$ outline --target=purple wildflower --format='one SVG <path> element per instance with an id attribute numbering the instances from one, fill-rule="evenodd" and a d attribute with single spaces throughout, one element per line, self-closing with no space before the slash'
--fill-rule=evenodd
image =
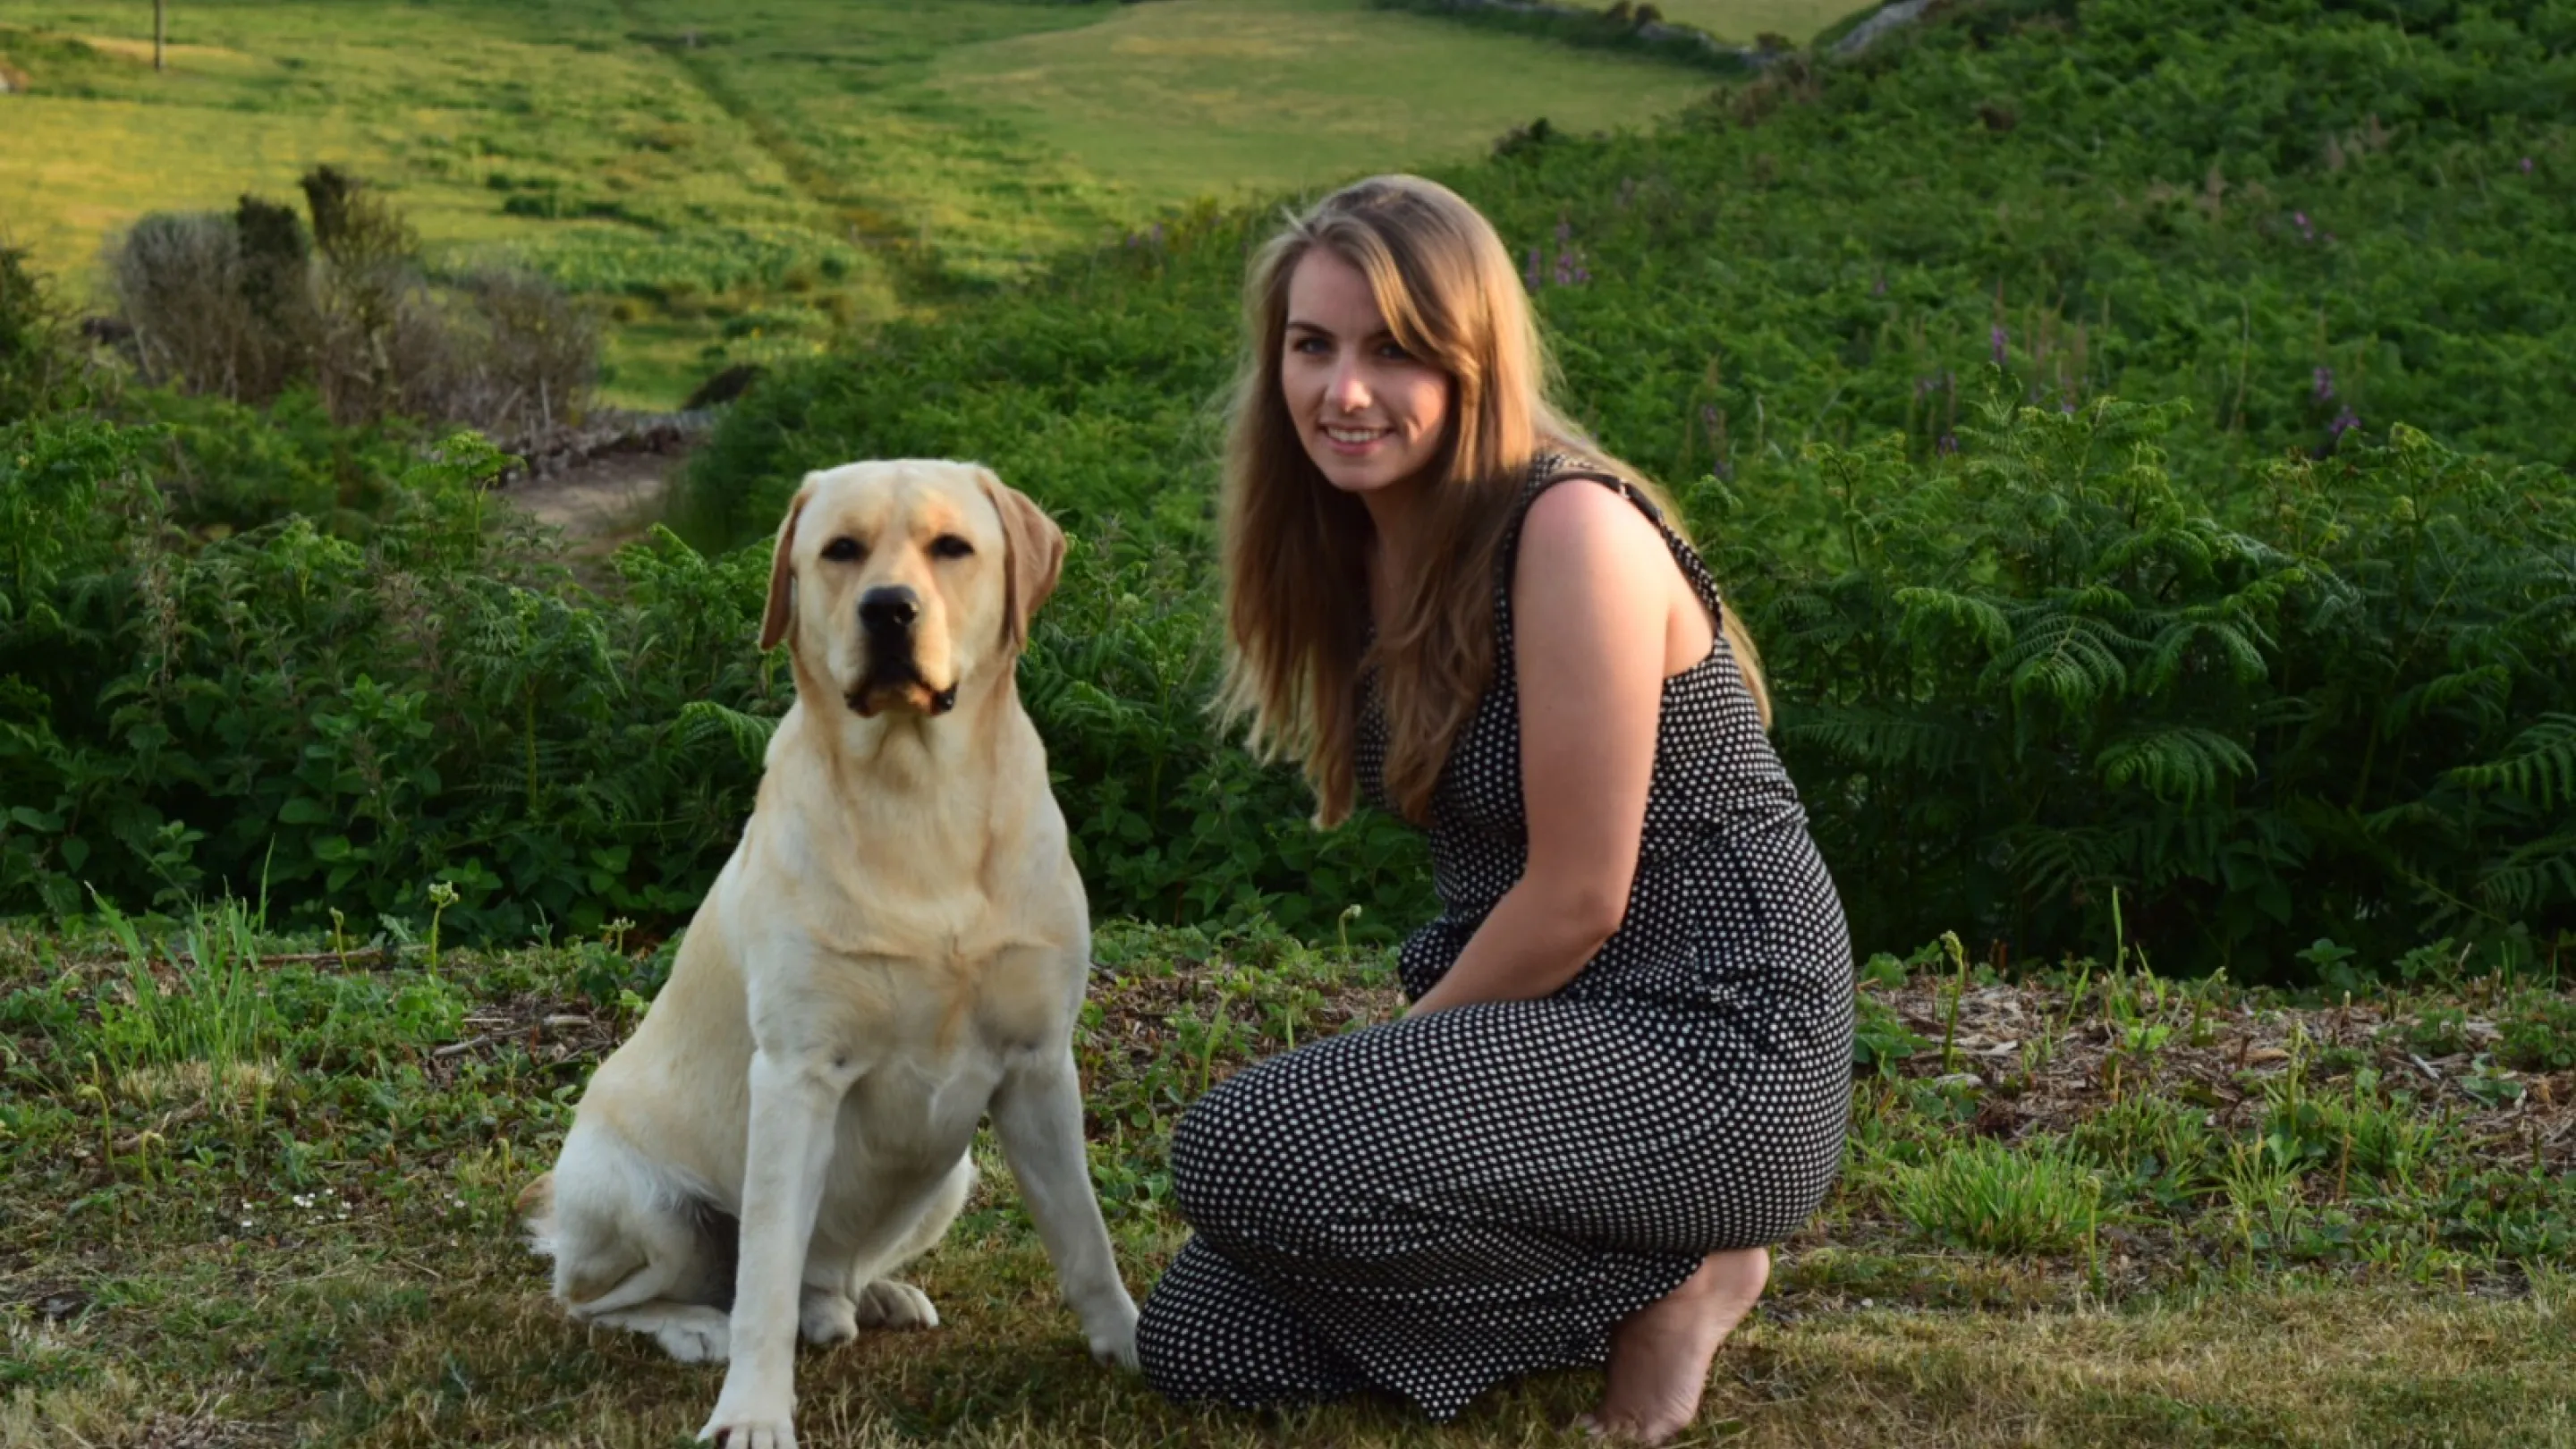
<path id="1" fill-rule="evenodd" d="M 1990 341 L 1991 359 L 1994 365 L 2000 367 L 2006 364 L 2009 340 L 2007 330 L 2000 324 L 1994 324 L 1990 330 Z"/>
<path id="2" fill-rule="evenodd" d="M 2534 161 L 2530 156 L 2525 156 L 2520 159 L 2519 168 L 2522 173 L 2526 175 L 2531 174 L 2534 169 Z"/>
<path id="3" fill-rule="evenodd" d="M 1720 425 L 1720 413 L 1714 404 L 1702 404 L 1699 415 L 1703 426 L 1713 438 Z"/>
<path id="4" fill-rule="evenodd" d="M 1936 441 L 1936 452 L 1941 455 L 1953 455 L 1959 452 L 1959 443 L 1955 434 L 1946 432 Z"/>
<path id="5" fill-rule="evenodd" d="M 1713 462 L 1712 467 L 1712 475 L 1721 482 L 1727 482 L 1733 479 L 1735 471 L 1730 461 L 1720 459 Z"/>
<path id="6" fill-rule="evenodd" d="M 2304 240 L 2314 241 L 2315 237 L 2315 230 L 2308 216 L 2302 211 L 2294 211 L 2292 219 Z"/>
<path id="7" fill-rule="evenodd" d="M 2077 412 L 2077 405 L 2074 396 L 2070 393 L 2061 395 L 2058 411 L 2062 414 L 2071 415 Z"/>
<path id="8" fill-rule="evenodd" d="M 1561 247 L 1571 241 L 1571 229 L 1570 220 L 1561 218 L 1555 229 L 1555 237 Z"/>
<path id="9" fill-rule="evenodd" d="M 2341 408 L 2335 418 L 2328 424 L 2329 438 L 2338 439 L 2346 432 L 2359 426 L 2361 420 L 2348 404 Z"/>
<path id="10" fill-rule="evenodd" d="M 1542 249 L 1534 246 L 1528 250 L 1525 280 L 1528 289 L 1533 292 L 1537 291 L 1542 284 Z"/>
<path id="11" fill-rule="evenodd" d="M 2327 366 L 2319 366 L 2314 369 L 2313 378 L 2313 399 L 2319 403 L 2335 398 L 2334 377 L 2333 370 Z"/>

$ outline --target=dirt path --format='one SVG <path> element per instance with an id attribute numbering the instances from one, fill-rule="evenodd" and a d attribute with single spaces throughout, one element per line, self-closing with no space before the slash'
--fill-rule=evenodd
<path id="1" fill-rule="evenodd" d="M 668 451 L 622 450 L 600 456 L 550 475 L 519 480 L 497 489 L 492 496 L 536 521 L 563 530 L 566 542 L 561 558 L 594 587 L 609 577 L 603 562 L 620 546 L 640 538 L 661 518 L 670 489 L 691 454 L 686 447 Z"/>

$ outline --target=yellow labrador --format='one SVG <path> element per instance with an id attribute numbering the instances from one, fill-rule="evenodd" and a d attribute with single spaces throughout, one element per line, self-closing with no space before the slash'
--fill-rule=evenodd
<path id="1" fill-rule="evenodd" d="M 578 1320 L 645 1331 L 682 1361 L 730 1360 L 716 1410 L 699 1436 L 747 1449 L 792 1447 L 794 1337 L 831 1344 L 870 1326 L 935 1326 L 928 1297 L 886 1275 L 939 1240 L 973 1183 L 969 1141 L 989 1106 L 1003 1151 L 1096 1358 L 1133 1365 L 1136 1309 L 1120 1277 L 1087 1172 L 1072 1034 L 1089 967 L 1088 909 L 1036 731 L 1017 698 L 1013 672 L 1031 613 L 1056 583 L 1064 536 L 1034 504 L 980 467 L 943 461 L 857 463 L 806 477 L 778 534 L 761 645 L 788 644 L 798 698 L 776 729 L 745 835 L 693 919 L 669 981 L 634 1033 L 594 1074 L 554 1169 L 522 1198 L 539 1251 L 552 1255 L 554 1292 Z"/>

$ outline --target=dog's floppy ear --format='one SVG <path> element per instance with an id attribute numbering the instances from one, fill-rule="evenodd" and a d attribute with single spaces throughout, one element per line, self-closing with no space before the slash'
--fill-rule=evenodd
<path id="1" fill-rule="evenodd" d="M 980 483 L 1000 517 L 1007 549 L 1004 634 L 1006 646 L 1016 649 L 1025 645 L 1029 620 L 1057 583 L 1067 548 L 1061 529 L 1029 498 L 1005 484 L 988 469 L 978 469 Z"/>
<path id="2" fill-rule="evenodd" d="M 779 530 L 774 548 L 772 569 L 759 642 L 760 649 L 766 651 L 775 647 L 788 634 L 793 622 L 792 608 L 794 587 L 792 556 L 797 526 L 813 488 L 813 476 L 809 473 L 792 500 Z"/>

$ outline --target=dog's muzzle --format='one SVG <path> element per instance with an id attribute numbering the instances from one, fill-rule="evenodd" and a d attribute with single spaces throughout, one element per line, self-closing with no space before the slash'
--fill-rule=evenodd
<path id="1" fill-rule="evenodd" d="M 944 714 L 955 705 L 956 684 L 934 689 L 920 674 L 914 651 L 913 627 L 920 614 L 920 598 L 909 586 L 891 585 L 868 590 L 859 601 L 858 612 L 868 659 L 866 678 L 845 697 L 850 707 L 864 718 L 889 704 L 908 704 L 930 715 Z"/>

